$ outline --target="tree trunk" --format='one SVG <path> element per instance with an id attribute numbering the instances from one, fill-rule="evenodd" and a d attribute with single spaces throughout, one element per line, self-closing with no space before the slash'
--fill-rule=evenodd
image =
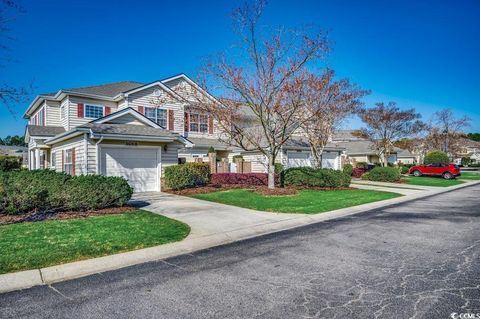
<path id="1" fill-rule="evenodd" d="M 323 149 L 319 150 L 316 148 L 312 147 L 310 148 L 311 154 L 312 164 L 314 168 L 321 168 L 321 158 L 323 151 Z"/>
<path id="2" fill-rule="evenodd" d="M 275 159 L 271 154 L 268 158 L 268 188 L 271 189 L 275 189 Z"/>

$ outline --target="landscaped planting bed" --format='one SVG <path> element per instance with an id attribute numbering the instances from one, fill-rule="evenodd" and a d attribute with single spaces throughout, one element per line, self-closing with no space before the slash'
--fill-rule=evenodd
<path id="1" fill-rule="evenodd" d="M 163 216 L 140 210 L 131 212 L 65 220 L 52 220 L 36 222 L 27 222 L 0 226 L 0 273 L 4 273 L 39 268 L 139 249 L 182 240 L 190 233 L 190 226 Z"/>

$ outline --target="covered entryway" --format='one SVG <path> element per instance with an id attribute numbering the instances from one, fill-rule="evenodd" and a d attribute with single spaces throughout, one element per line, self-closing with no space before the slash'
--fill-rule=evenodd
<path id="1" fill-rule="evenodd" d="M 308 167 L 312 166 L 311 163 L 310 156 L 310 152 L 304 152 L 302 151 L 298 152 L 294 151 L 290 151 L 286 153 L 288 157 L 287 164 L 288 162 L 288 168 L 293 167 L 304 167 L 308 166 Z"/>
<path id="2" fill-rule="evenodd" d="M 139 147 L 101 146 L 101 160 L 100 162 L 102 174 L 108 176 L 120 176 L 126 178 L 129 184 L 133 187 L 135 192 L 160 191 L 161 153 L 160 148 L 154 147 L 153 148 Z"/>

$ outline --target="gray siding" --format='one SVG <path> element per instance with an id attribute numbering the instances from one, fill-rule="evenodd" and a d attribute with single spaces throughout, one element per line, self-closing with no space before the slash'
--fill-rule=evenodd
<path id="1" fill-rule="evenodd" d="M 169 94 L 164 92 L 163 90 L 158 87 L 154 86 L 140 91 L 133 94 L 128 97 L 128 106 L 133 108 L 138 111 L 140 106 L 147 107 L 159 107 L 165 109 L 174 111 L 174 127 L 173 131 L 184 135 L 184 107 L 182 103 L 175 99 Z M 155 97 L 154 92 L 156 89 L 160 89 L 162 93 L 159 97 Z"/>
<path id="2" fill-rule="evenodd" d="M 71 129 L 89 122 L 95 119 L 90 118 L 81 118 L 77 116 L 77 103 L 100 105 L 112 108 L 111 109 L 111 113 L 117 112 L 117 103 L 108 101 L 92 99 L 83 98 L 71 96 L 69 98 L 69 129 Z"/>
<path id="3" fill-rule="evenodd" d="M 46 104 L 46 126 L 61 126 L 62 124 L 60 118 L 60 103 L 52 101 L 47 101 Z"/>

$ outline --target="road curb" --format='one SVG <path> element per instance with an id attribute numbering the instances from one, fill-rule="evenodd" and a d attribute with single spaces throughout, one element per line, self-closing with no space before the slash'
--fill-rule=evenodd
<path id="1" fill-rule="evenodd" d="M 118 254 L 95 258 L 59 265 L 43 268 L 0 275 L 0 293 L 29 288 L 35 286 L 49 284 L 78 278 L 90 275 L 114 270 L 147 262 L 157 261 L 172 257 L 227 244 L 260 236 L 293 229 L 366 212 L 377 209 L 384 208 L 440 194 L 475 185 L 480 184 L 480 181 L 471 181 L 461 184 L 412 195 L 403 196 L 387 200 L 350 207 L 314 215 L 307 215 L 303 214 L 293 215 L 289 219 L 261 224 L 224 233 L 193 237 L 189 236 L 182 241 Z"/>

